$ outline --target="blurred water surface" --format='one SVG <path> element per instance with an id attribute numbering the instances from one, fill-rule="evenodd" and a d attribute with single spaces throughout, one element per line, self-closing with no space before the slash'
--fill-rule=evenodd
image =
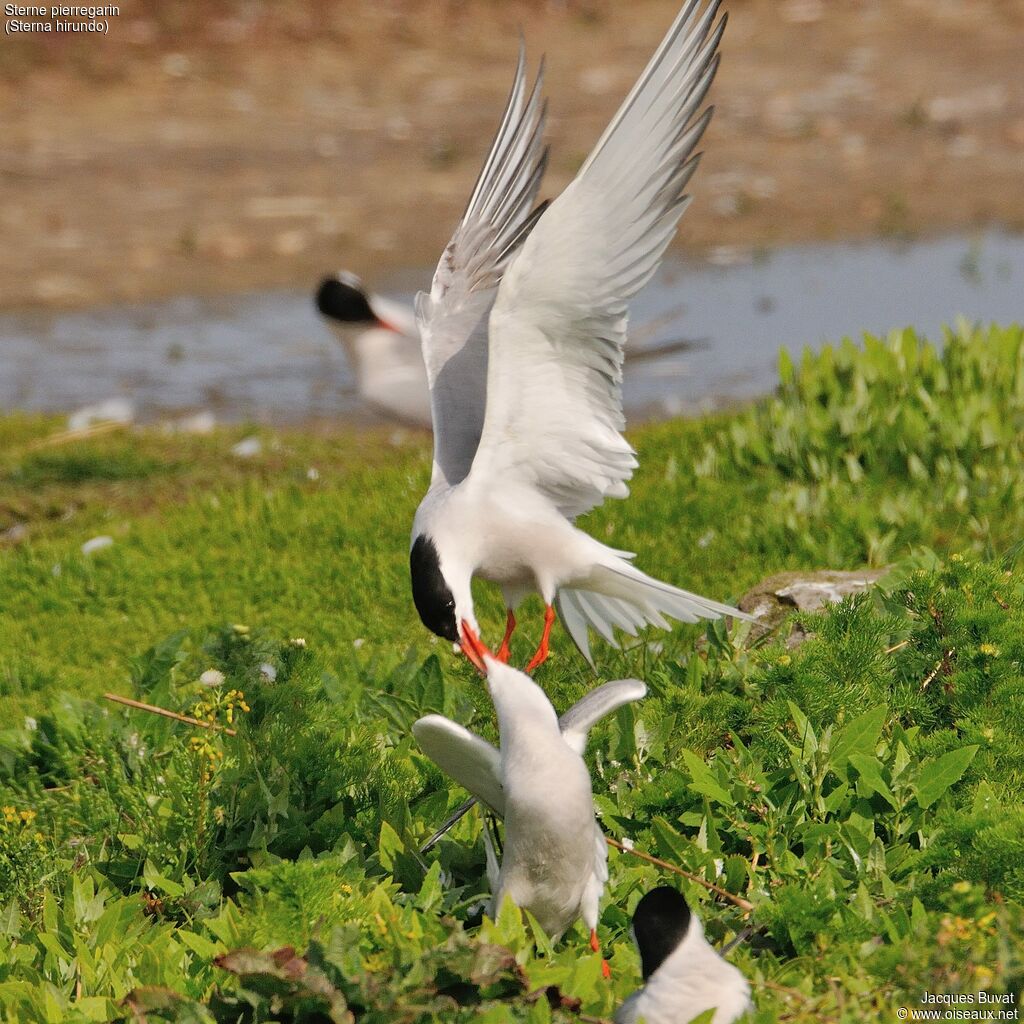
<path id="1" fill-rule="evenodd" d="M 710 263 L 671 258 L 637 300 L 633 312 L 637 349 L 669 343 L 667 354 L 628 363 L 624 388 L 627 413 L 635 419 L 694 412 L 752 398 L 775 386 L 777 353 L 783 345 L 791 350 L 909 325 L 935 339 L 956 319 L 1004 322 L 1024 320 L 1024 237 L 991 232 L 975 239 L 951 237 L 899 245 L 888 243 L 804 245 L 754 255 L 717 251 Z M 201 300 L 190 298 L 76 312 L 29 312 L 0 314 L 0 409 L 67 411 L 114 398 L 126 399 L 139 419 L 150 420 L 209 410 L 219 420 L 285 423 L 325 417 L 371 422 L 380 418 L 364 404 L 343 352 L 314 309 L 310 293 L 268 292 Z M 408 298 L 429 272 L 403 272 L 384 282 L 394 294 Z"/>

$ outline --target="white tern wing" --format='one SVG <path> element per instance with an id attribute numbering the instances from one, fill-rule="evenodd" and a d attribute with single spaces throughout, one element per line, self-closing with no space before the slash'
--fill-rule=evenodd
<path id="1" fill-rule="evenodd" d="M 726 19 L 714 23 L 720 0 L 702 9 L 703 0 L 688 0 L 654 56 L 573 182 L 545 211 L 504 274 L 490 317 L 486 416 L 472 472 L 487 480 L 520 480 L 542 491 L 568 518 L 584 513 L 610 496 L 623 497 L 637 460 L 622 434 L 621 369 L 629 300 L 654 274 L 689 199 L 682 193 L 698 162 L 694 152 L 712 111 L 697 115 L 719 62 L 716 50 Z"/>
<path id="2" fill-rule="evenodd" d="M 432 714 L 421 718 L 413 724 L 412 731 L 423 752 L 449 776 L 499 815 L 504 816 L 505 796 L 500 780 L 500 756 L 498 750 L 486 741 L 476 736 L 460 725 L 443 716 Z"/>
<path id="3" fill-rule="evenodd" d="M 467 475 L 477 447 L 484 418 L 487 376 L 487 320 L 503 271 L 540 213 L 533 209 L 548 155 L 542 144 L 545 110 L 540 98 L 542 67 L 531 91 L 527 95 L 524 54 L 521 47 L 516 74 L 503 119 L 462 218 L 438 263 L 429 293 L 421 292 L 416 297 L 416 315 L 430 390 L 434 440 L 433 483 L 455 484 Z"/>
<path id="4" fill-rule="evenodd" d="M 647 692 L 647 686 L 637 679 L 624 679 L 608 682 L 590 691 L 560 717 L 559 723 L 565 743 L 582 756 L 585 750 L 589 731 L 597 722 L 627 703 L 643 698 Z"/>

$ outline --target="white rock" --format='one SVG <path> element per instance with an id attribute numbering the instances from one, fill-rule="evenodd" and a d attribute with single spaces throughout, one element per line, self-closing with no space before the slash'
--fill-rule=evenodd
<path id="1" fill-rule="evenodd" d="M 240 458 L 251 458 L 261 453 L 262 449 L 262 443 L 259 437 L 253 436 L 249 436 L 235 444 L 231 449 L 232 454 Z"/>
<path id="2" fill-rule="evenodd" d="M 101 535 L 91 538 L 82 544 L 81 549 L 83 554 L 88 555 L 113 545 L 114 541 L 112 537 L 105 535 Z"/>

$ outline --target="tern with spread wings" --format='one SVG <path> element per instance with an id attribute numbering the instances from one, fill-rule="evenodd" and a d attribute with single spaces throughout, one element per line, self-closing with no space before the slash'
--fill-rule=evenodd
<path id="1" fill-rule="evenodd" d="M 413 733 L 422 749 L 439 767 L 505 821 L 505 840 L 500 867 L 487 831 L 487 872 L 493 898 L 492 915 L 507 894 L 517 906 L 529 910 L 552 940 L 561 936 L 579 916 L 590 930 L 592 949 L 599 950 L 596 933 L 599 903 L 608 877 L 606 840 L 595 818 L 590 773 L 582 757 L 590 728 L 611 711 L 646 694 L 646 686 L 638 680 L 617 680 L 595 689 L 559 719 L 545 693 L 528 675 L 498 661 L 465 623 L 464 642 L 467 655 L 484 675 L 498 716 L 499 749 L 442 715 L 427 715 L 413 724 Z"/>
<path id="2" fill-rule="evenodd" d="M 616 627 L 630 634 L 647 624 L 669 629 L 668 617 L 687 622 L 741 613 L 724 604 L 664 584 L 634 567 L 631 554 L 605 546 L 576 527 L 574 520 L 612 497 L 624 497 L 637 460 L 623 433 L 621 374 L 629 301 L 654 274 L 689 199 L 683 192 L 697 165 L 695 150 L 712 112 L 699 112 L 718 65 L 717 49 L 726 18 L 716 19 L 720 0 L 688 0 L 653 57 L 574 180 L 552 204 L 534 206 L 546 159 L 539 80 L 528 91 L 522 54 L 502 122 L 462 219 L 439 261 L 430 292 L 417 296 L 416 311 L 431 394 L 434 444 L 432 482 L 414 517 L 410 558 L 414 603 L 426 627 L 458 644 L 463 619 L 478 632 L 470 585 L 474 575 L 500 584 L 508 611 L 505 637 L 497 656 L 507 660 L 515 609 L 528 592 L 539 592 L 545 604 L 544 632 L 527 672 L 545 660 L 556 607 L 571 638 L 590 661 L 589 629 L 613 642 Z"/>

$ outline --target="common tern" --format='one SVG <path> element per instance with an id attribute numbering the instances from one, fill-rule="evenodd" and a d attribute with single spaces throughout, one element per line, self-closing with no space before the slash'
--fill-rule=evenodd
<path id="1" fill-rule="evenodd" d="M 414 426 L 431 427 L 430 393 L 413 306 L 370 290 L 354 272 L 342 270 L 321 280 L 315 294 L 316 307 L 344 349 L 360 397 L 383 414 Z M 650 341 L 681 316 L 681 309 L 676 307 L 631 329 L 630 346 L 625 353 L 626 364 L 649 362 L 703 346 L 707 340 L 679 337 Z"/>
<path id="2" fill-rule="evenodd" d="M 746 618 L 732 607 L 662 583 L 631 565 L 632 554 L 608 547 L 576 528 L 573 521 L 611 497 L 625 497 L 637 459 L 623 436 L 621 372 L 630 298 L 654 275 L 689 198 L 683 192 L 699 161 L 694 151 L 712 112 L 698 113 L 716 71 L 725 16 L 715 22 L 720 0 L 688 0 L 646 68 L 572 183 L 550 206 L 533 206 L 547 157 L 541 141 L 545 113 L 539 97 L 541 74 L 528 92 L 522 52 L 504 117 L 461 221 L 438 262 L 430 292 L 417 295 L 416 312 L 431 394 L 435 452 L 430 486 L 414 517 L 410 557 L 413 597 L 420 618 L 431 631 L 458 644 L 463 619 L 478 633 L 470 584 L 475 575 L 499 584 L 507 606 L 506 633 L 496 657 L 507 661 L 517 606 L 528 593 L 538 590 L 545 604 L 543 636 L 526 670 L 531 671 L 547 658 L 555 608 L 578 648 L 590 662 L 589 628 L 613 642 L 615 627 L 633 635 L 646 624 L 669 629 L 668 617 L 687 622 L 729 615 Z"/>
<path id="3" fill-rule="evenodd" d="M 505 821 L 505 839 L 500 867 L 487 832 L 487 872 L 492 894 L 492 913 L 496 912 L 506 895 L 519 907 L 530 911 L 547 934 L 556 941 L 580 916 L 590 931 L 592 949 L 599 951 L 596 932 L 599 901 L 608 877 L 606 841 L 595 818 L 590 773 L 582 757 L 589 728 L 604 714 L 647 693 L 643 682 L 622 679 L 599 688 L 559 719 L 544 691 L 525 674 L 497 660 L 466 623 L 464 630 L 467 655 L 484 675 L 499 720 L 499 749 L 442 715 L 427 715 L 413 724 L 413 732 L 422 750 L 444 771 Z"/>
<path id="4" fill-rule="evenodd" d="M 740 971 L 721 957 L 705 939 L 700 919 L 690 909 L 683 896 L 670 887 L 661 887 L 648 892 L 638 903 L 633 915 L 633 934 L 641 956 L 644 986 L 625 1000 L 614 1017 L 615 1024 L 686 1024 L 713 1009 L 711 1024 L 729 1024 L 751 1009 L 749 985 Z"/>
<path id="5" fill-rule="evenodd" d="M 420 351 L 418 331 L 413 310 L 400 302 L 369 292 L 357 276 L 347 271 L 342 271 L 321 281 L 316 294 L 317 308 L 326 319 L 344 349 L 361 397 L 375 408 L 388 415 L 417 426 L 430 425 L 430 403 L 425 371 Z"/>

